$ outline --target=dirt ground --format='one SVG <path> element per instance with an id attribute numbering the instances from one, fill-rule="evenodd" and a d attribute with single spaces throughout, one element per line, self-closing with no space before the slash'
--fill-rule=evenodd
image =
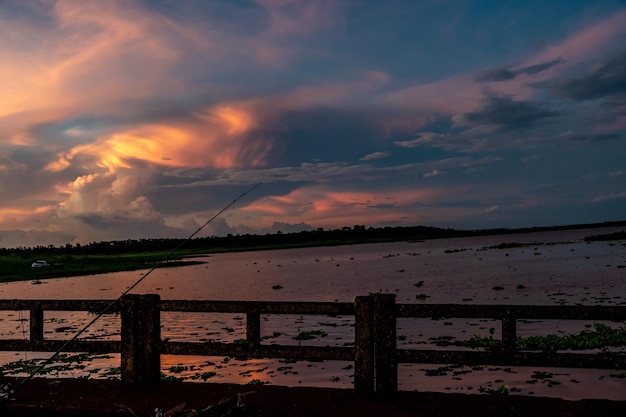
<path id="1" fill-rule="evenodd" d="M 587 400 L 569 401 L 551 398 L 508 395 L 476 395 L 449 393 L 402 392 L 386 397 L 373 395 L 366 397 L 357 396 L 352 389 L 289 387 L 268 385 L 260 386 L 247 386 L 228 384 L 178 382 L 166 382 L 154 384 L 126 384 L 119 381 L 35 378 L 22 386 L 12 395 L 12 399 L 0 403 L 0 416 L 7 416 L 85 417 L 94 416 L 155 416 L 155 408 L 161 408 L 165 414 L 178 406 L 182 408 L 201 410 L 226 400 L 222 408 L 217 407 L 200 415 L 222 416 L 228 411 L 234 416 L 279 417 L 315 417 L 434 416 L 448 417 L 471 416 L 481 417 L 510 416 L 554 417 L 581 416 L 626 416 L 626 401 Z M 244 394 L 241 398 L 243 405 L 236 407 L 237 394 Z M 0 382 L 15 384 L 19 381 L 4 378 Z M 171 416 L 183 416 L 187 413 L 170 413 Z"/>

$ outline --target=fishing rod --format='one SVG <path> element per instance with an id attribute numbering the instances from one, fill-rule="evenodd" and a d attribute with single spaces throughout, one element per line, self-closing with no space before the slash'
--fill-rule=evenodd
<path id="1" fill-rule="evenodd" d="M 168 260 L 183 246 L 217 218 L 244 197 L 263 183 L 257 183 L 248 189 L 220 210 L 185 239 L 181 242 L 164 257 L 159 261 L 128 288 L 101 310 L 95 317 L 70 339 L 66 342 L 46 360 L 26 377 L 21 380 L 15 387 L 11 388 L 8 383 L 0 386 L 0 404 L 11 397 L 22 386 L 31 380 L 53 361 L 72 343 L 76 340 L 91 326 L 107 312 L 126 295 L 138 285 L 155 270 Z"/>

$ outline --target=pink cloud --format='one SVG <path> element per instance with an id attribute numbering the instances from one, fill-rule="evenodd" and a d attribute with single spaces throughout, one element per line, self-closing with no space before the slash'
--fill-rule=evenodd
<path id="1" fill-rule="evenodd" d="M 468 73 L 424 84 L 420 84 L 384 93 L 378 97 L 378 103 L 386 107 L 399 110 L 403 117 L 388 118 L 384 122 L 389 129 L 395 128 L 410 132 L 426 127 L 435 120 L 437 115 L 450 116 L 470 111 L 480 105 L 480 100 L 485 96 L 485 88 L 490 86 L 499 94 L 506 94 L 514 96 L 516 100 L 526 100 L 534 98 L 537 94 L 537 89 L 528 84 L 546 80 L 559 75 L 566 75 L 571 69 L 599 58 L 620 46 L 621 39 L 626 35 L 626 12 L 619 12 L 609 18 L 576 32 L 559 43 L 547 47 L 541 51 L 520 61 L 513 68 L 521 68 L 540 64 L 561 58 L 561 62 L 537 74 L 521 74 L 510 80 L 493 83 L 477 83 L 475 73 Z"/>
<path id="2" fill-rule="evenodd" d="M 236 218 L 243 224 L 247 223 L 245 218 L 253 217 L 255 224 L 262 224 L 269 228 L 274 221 L 278 218 L 285 222 L 292 223 L 305 222 L 311 224 L 324 224 L 328 227 L 341 227 L 352 224 L 378 224 L 386 222 L 399 222 L 415 223 L 426 213 L 431 216 L 434 211 L 426 207 L 415 209 L 413 218 L 407 220 L 406 207 L 429 203 L 444 192 L 444 190 L 422 188 L 409 190 L 377 191 L 336 191 L 329 188 L 319 187 L 305 187 L 291 191 L 288 195 L 265 197 L 239 210 L 244 214 L 241 218 Z"/>

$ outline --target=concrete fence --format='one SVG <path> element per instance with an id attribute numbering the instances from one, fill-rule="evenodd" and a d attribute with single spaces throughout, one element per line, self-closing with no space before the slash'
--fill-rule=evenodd
<path id="1" fill-rule="evenodd" d="M 357 393 L 392 393 L 398 390 L 398 363 L 454 364 L 626 369 L 626 353 L 603 351 L 596 353 L 546 352 L 527 352 L 517 350 L 517 321 L 521 319 L 610 321 L 626 321 L 626 306 L 521 306 L 487 305 L 409 304 L 396 304 L 394 294 L 381 294 L 356 297 L 354 303 L 326 302 L 283 302 L 163 300 L 157 295 L 132 295 L 125 296 L 108 311 L 119 313 L 121 317 L 120 340 L 91 340 L 77 337 L 66 349 L 73 352 L 121 353 L 121 380 L 132 382 L 154 382 L 160 379 L 160 354 L 167 354 L 269 358 L 301 360 L 338 360 L 354 362 L 354 388 Z M 401 349 L 396 345 L 397 318 L 472 318 L 500 320 L 502 327 L 500 348 L 488 350 Z M 330 315 L 354 316 L 355 328 L 355 339 L 353 346 L 299 346 L 262 344 L 261 317 L 269 314 Z M 161 335 L 161 311 L 246 314 L 246 343 L 199 342 L 181 342 L 162 340 Z M 30 339 L 0 339 L 0 351 L 32 351 L 55 352 L 68 341 L 44 338 L 44 311 L 100 311 L 111 305 L 111 300 L 0 300 L 0 310 L 30 311 Z"/>

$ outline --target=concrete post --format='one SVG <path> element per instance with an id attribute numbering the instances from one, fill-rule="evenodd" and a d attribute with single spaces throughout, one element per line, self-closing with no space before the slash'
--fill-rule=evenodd
<path id="1" fill-rule="evenodd" d="M 398 386 L 397 363 L 396 340 L 395 294 L 376 294 L 374 297 L 374 322 L 375 356 L 376 392 L 382 394 L 391 394 L 397 392 Z"/>
<path id="2" fill-rule="evenodd" d="M 374 330 L 373 299 L 371 296 L 357 296 L 355 300 L 355 363 L 354 384 L 355 392 L 359 395 L 368 395 L 374 392 L 375 375 L 374 370 Z"/>
<path id="3" fill-rule="evenodd" d="M 246 312 L 246 339 L 250 347 L 254 349 L 258 348 L 260 346 L 261 332 L 261 328 L 260 313 L 256 312 Z"/>
<path id="4" fill-rule="evenodd" d="M 37 304 L 32 306 L 30 310 L 30 317 L 29 321 L 30 329 L 30 339 L 31 347 L 34 349 L 41 343 L 44 341 L 44 312 L 41 304 L 37 303 Z"/>
<path id="5" fill-rule="evenodd" d="M 154 294 L 142 295 L 128 294 L 121 298 L 121 380 L 127 382 L 158 382 L 160 378 L 160 313 L 158 305 L 160 299 L 159 295 Z"/>
<path id="6" fill-rule="evenodd" d="M 502 350 L 501 354 L 505 363 L 509 363 L 513 360 L 517 350 L 516 343 L 516 317 L 509 314 L 507 314 L 501 319 L 502 327 Z"/>

